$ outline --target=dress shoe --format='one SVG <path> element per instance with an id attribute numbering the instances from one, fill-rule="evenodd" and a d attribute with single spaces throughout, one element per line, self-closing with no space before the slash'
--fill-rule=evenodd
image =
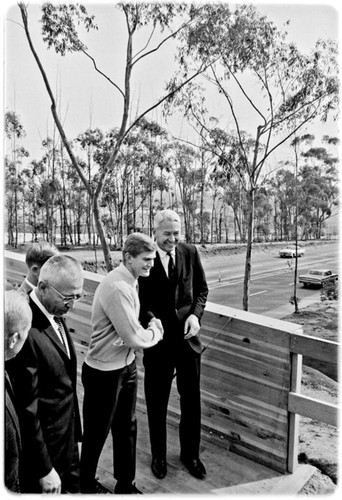
<path id="1" fill-rule="evenodd" d="M 111 494 L 112 492 L 103 485 L 96 479 L 90 484 L 81 486 L 81 493 L 90 494 Z"/>
<path id="2" fill-rule="evenodd" d="M 134 483 L 131 483 L 117 482 L 114 492 L 116 494 L 143 494 L 135 485 Z"/>
<path id="3" fill-rule="evenodd" d="M 152 461 L 151 467 L 153 474 L 159 479 L 163 479 L 166 475 L 167 473 L 167 469 L 166 460 L 164 459 L 153 458 Z"/>
<path id="4" fill-rule="evenodd" d="M 186 467 L 187 467 L 190 474 L 199 479 L 203 479 L 206 475 L 206 470 L 203 464 L 199 458 L 186 458 L 181 456 L 181 460 Z"/>

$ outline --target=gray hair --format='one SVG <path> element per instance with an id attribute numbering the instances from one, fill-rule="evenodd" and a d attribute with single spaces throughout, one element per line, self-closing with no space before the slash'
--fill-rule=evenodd
<path id="1" fill-rule="evenodd" d="M 127 238 L 124 244 L 123 251 L 123 259 L 125 262 L 125 254 L 128 253 L 132 256 L 135 257 L 144 252 L 150 252 L 155 251 L 156 247 L 154 242 L 152 238 L 143 233 L 131 233 Z"/>
<path id="2" fill-rule="evenodd" d="M 177 222 L 181 224 L 180 216 L 175 212 L 174 211 L 169 209 L 164 209 L 166 210 L 162 210 L 155 215 L 154 222 L 154 229 L 158 229 L 158 228 L 164 221 L 165 220 L 173 222 Z"/>
<path id="3" fill-rule="evenodd" d="M 82 264 L 72 256 L 60 254 L 49 258 L 43 266 L 42 266 L 39 277 L 39 282 L 51 282 L 58 281 L 61 277 L 61 275 L 64 276 L 74 277 L 83 272 Z"/>
<path id="4" fill-rule="evenodd" d="M 15 290 L 9 290 L 5 292 L 4 309 L 4 327 L 5 339 L 17 332 L 22 334 L 30 328 L 32 319 L 32 312 L 28 302 L 28 295 Z"/>

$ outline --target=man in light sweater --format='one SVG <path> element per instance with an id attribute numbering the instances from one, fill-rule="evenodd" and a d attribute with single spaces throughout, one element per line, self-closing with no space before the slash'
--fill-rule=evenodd
<path id="1" fill-rule="evenodd" d="M 84 428 L 81 457 L 81 493 L 102 493 L 106 492 L 95 476 L 100 455 L 110 429 L 113 440 L 114 477 L 117 481 L 114 493 L 132 494 L 141 493 L 134 484 L 136 463 L 136 438 L 137 432 L 136 415 L 137 373 L 135 361 L 135 350 L 147 348 L 155 345 L 163 338 L 163 329 L 159 319 L 152 318 L 145 329 L 140 325 L 139 318 L 140 306 L 137 288 L 137 280 L 139 276 L 148 276 L 156 255 L 155 245 L 152 239 L 141 233 L 134 233 L 128 236 L 123 249 L 123 262 L 103 279 L 95 293 L 92 312 L 92 324 L 93 330 L 88 351 L 82 369 L 82 382 L 84 386 L 83 421 Z"/>

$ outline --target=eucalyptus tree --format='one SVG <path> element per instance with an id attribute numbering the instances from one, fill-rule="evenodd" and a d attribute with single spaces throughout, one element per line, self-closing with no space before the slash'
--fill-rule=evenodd
<path id="1" fill-rule="evenodd" d="M 305 161 L 305 165 L 301 170 L 301 190 L 310 193 L 310 204 L 312 212 L 313 232 L 316 238 L 320 238 L 324 221 L 328 219 L 332 214 L 333 209 L 338 203 L 338 184 L 339 178 L 337 168 L 339 160 L 338 157 L 328 152 L 326 148 L 322 147 L 311 147 L 306 151 L 302 152 L 301 156 Z M 338 144 L 338 139 L 331 138 L 335 144 Z M 326 142 L 330 142 L 330 138 L 326 138 Z M 308 200 L 302 205 L 307 206 Z"/>
<path id="2" fill-rule="evenodd" d="M 248 174 L 247 194 L 249 210 L 245 272 L 243 291 L 243 308 L 248 311 L 248 301 L 251 270 L 251 254 L 252 250 L 255 194 L 262 171 L 273 153 L 282 145 L 289 140 L 303 127 L 316 119 L 326 120 L 330 112 L 337 113 L 338 89 L 338 71 L 337 48 L 335 42 L 319 40 L 309 54 L 304 54 L 299 51 L 295 44 L 286 42 L 286 33 L 281 31 L 252 5 L 239 5 L 233 8 L 227 3 L 211 3 L 203 6 L 196 17 L 196 21 L 181 34 L 184 38 L 178 54 L 181 75 L 184 70 L 189 71 L 193 64 L 210 64 L 204 75 L 206 86 L 211 85 L 217 91 L 217 99 L 221 99 L 220 114 L 226 105 L 226 114 L 225 119 L 237 133 L 243 169 Z M 187 94 L 192 99 L 182 104 L 188 116 L 192 113 L 200 122 L 200 115 L 197 111 L 199 88 L 195 88 Z M 249 137 L 243 133 L 243 118 L 248 115 L 248 129 L 254 129 L 253 147 L 246 147 L 246 138 L 249 145 Z M 173 84 L 177 83 L 176 75 Z"/>
<path id="3" fill-rule="evenodd" d="M 199 158 L 198 152 L 193 147 L 180 143 L 176 142 L 173 147 L 173 164 L 172 171 L 179 191 L 184 219 L 184 226 L 185 238 L 187 242 L 193 241 L 195 237 L 194 230 L 194 215 L 198 205 L 198 201 L 196 195 L 196 189 L 198 180 L 201 180 L 201 176 L 197 176 L 197 165 Z"/>
<path id="4" fill-rule="evenodd" d="M 206 68 L 201 62 L 191 73 L 186 74 L 177 84 L 173 83 L 166 93 L 145 109 L 136 113 L 134 118 L 130 118 L 131 114 L 132 100 L 131 89 L 133 73 L 137 66 L 155 53 L 165 44 L 175 38 L 180 36 L 181 32 L 188 27 L 196 13 L 197 8 L 189 4 L 171 4 L 157 3 L 145 4 L 138 2 L 120 3 L 113 5 L 122 15 L 126 28 L 126 39 L 127 37 L 124 71 L 116 83 L 100 69 L 85 44 L 81 41 L 78 29 L 83 26 L 87 31 L 97 28 L 94 17 L 89 15 L 84 6 L 77 4 L 43 3 L 42 8 L 42 16 L 41 23 L 43 40 L 60 55 L 77 52 L 81 53 L 91 61 L 96 72 L 104 77 L 114 92 L 119 94 L 122 99 L 122 106 L 119 115 L 121 121 L 117 138 L 108 160 L 99 173 L 94 192 L 90 189 L 88 180 L 80 167 L 57 110 L 56 101 L 46 72 L 32 40 L 29 27 L 28 10 L 24 3 L 19 3 L 20 10 L 26 36 L 32 53 L 38 66 L 51 102 L 51 112 L 65 148 L 72 164 L 80 177 L 92 199 L 93 214 L 98 234 L 101 242 L 107 269 L 111 270 L 112 266 L 110 251 L 101 219 L 100 208 L 101 194 L 108 175 L 113 168 L 124 140 L 140 119 L 178 92 L 185 85 L 190 82 Z M 136 36 L 141 29 L 150 30 L 146 44 L 134 52 L 133 47 Z M 162 37 L 156 43 L 153 36 L 158 29 Z M 174 28 L 176 20 L 181 22 Z M 110 58 L 114 53 L 110 51 Z M 121 87 L 121 78 L 124 83 Z"/>
<path id="5" fill-rule="evenodd" d="M 288 240 L 292 239 L 293 233 L 293 223 L 294 219 L 293 215 L 297 198 L 295 197 L 296 191 L 295 187 L 296 183 L 295 173 L 290 168 L 280 168 L 269 182 L 272 192 L 274 204 L 274 232 L 276 240 Z"/>
<path id="6" fill-rule="evenodd" d="M 14 112 L 9 111 L 5 113 L 5 121 L 4 125 L 5 133 L 5 138 L 9 141 L 10 145 L 8 149 L 9 153 L 5 157 L 5 179 L 7 215 L 8 244 L 16 248 L 18 245 L 19 223 L 19 210 L 21 199 L 20 199 L 23 192 L 22 169 L 22 162 L 23 158 L 28 157 L 29 153 L 24 147 L 20 145 L 20 140 L 27 135 L 18 115 Z M 25 215 L 23 212 L 23 220 Z"/>

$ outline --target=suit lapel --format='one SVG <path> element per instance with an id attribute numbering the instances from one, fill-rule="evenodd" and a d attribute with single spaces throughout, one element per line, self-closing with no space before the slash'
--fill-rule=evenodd
<path id="1" fill-rule="evenodd" d="M 69 348 L 71 356 L 69 358 L 56 332 L 48 319 L 34 302 L 30 299 L 30 305 L 32 309 L 33 313 L 33 318 L 32 327 L 36 328 L 48 337 L 57 349 L 61 356 L 66 360 L 70 361 L 71 358 L 76 356 L 74 348 L 73 343 L 70 338 L 70 335 L 68 330 L 63 319 L 62 320 L 68 340 Z"/>
<path id="2" fill-rule="evenodd" d="M 178 283 L 178 279 L 181 277 L 182 273 L 182 269 L 184 261 L 184 257 L 183 250 L 181 246 L 177 245 L 175 250 L 176 254 L 176 273 L 177 281 Z"/>

